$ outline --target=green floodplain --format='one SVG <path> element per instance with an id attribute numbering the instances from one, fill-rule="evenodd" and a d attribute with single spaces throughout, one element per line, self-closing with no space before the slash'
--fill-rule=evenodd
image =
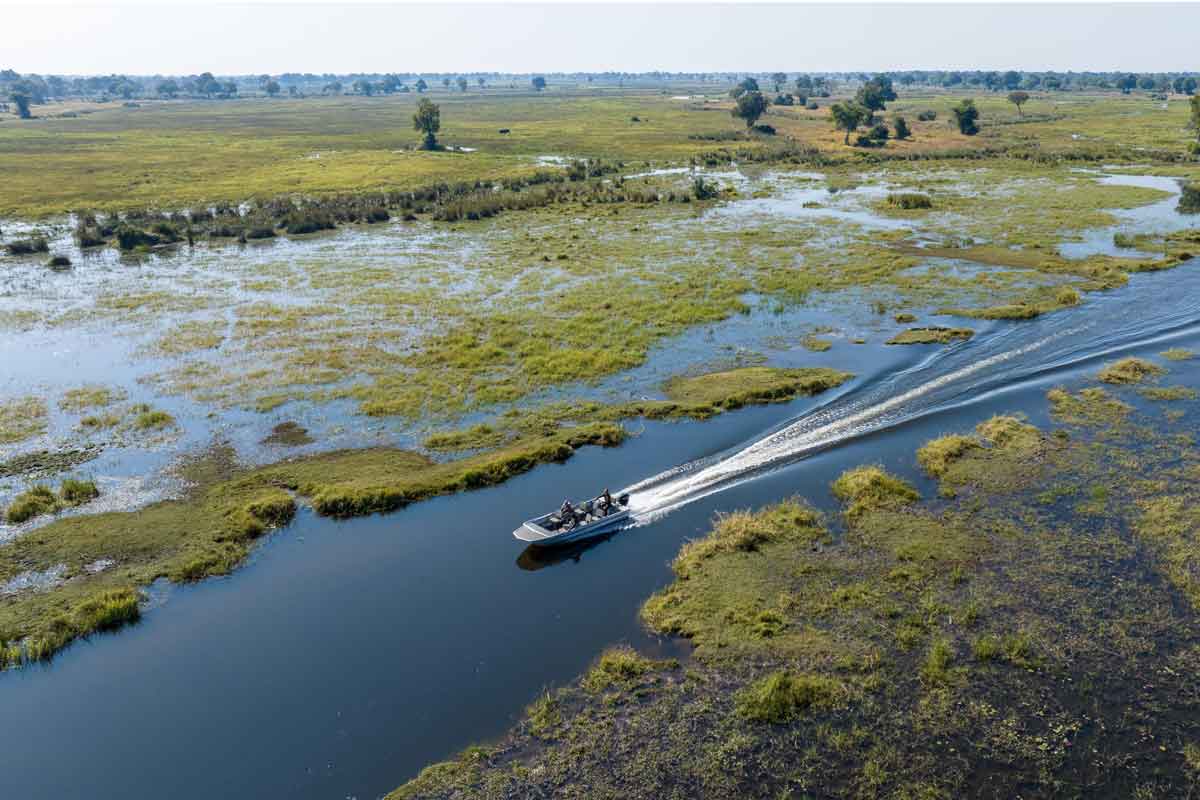
<path id="1" fill-rule="evenodd" d="M 0 666 L 46 660 L 78 638 L 137 622 L 142 591 L 159 577 L 182 583 L 235 571 L 263 536 L 288 524 L 300 503 L 336 518 L 396 510 L 425 498 L 489 486 L 590 445 L 619 446 L 635 419 L 697 419 L 831 390 L 854 376 L 856 343 L 951 346 L 991 320 L 1021 321 L 1086 304 L 1091 293 L 1120 292 L 1132 273 L 1190 267 L 1200 230 L 1088 237 L 1119 222 L 1116 214 L 1172 199 L 1170 190 L 1122 177 L 1165 178 L 1198 181 L 1188 97 L 1109 92 L 1035 92 L 1019 107 L 994 92 L 902 87 L 881 117 L 905 116 L 910 137 L 854 148 L 829 111 L 859 88 L 839 85 L 815 107 L 772 105 L 761 118 L 774 132 L 753 132 L 731 115 L 727 87 L 680 85 L 661 90 L 591 86 L 534 92 L 430 92 L 441 111 L 440 151 L 415 150 L 414 96 L 148 101 L 133 107 L 83 106 L 0 123 L 0 239 L 11 244 L 0 271 L 22 276 L 0 302 L 0 328 L 10 336 L 112 336 L 139 368 L 105 383 L 35 382 L 0 401 L 0 505 L 10 533 L 1 538 Z M 1195 514 L 1200 460 L 1180 405 L 1195 400 L 1197 387 L 1170 383 L 1170 370 L 1193 354 L 1166 348 L 1157 360 L 1113 359 L 1084 388 L 1053 388 L 1046 399 L 1054 430 L 1005 415 L 931 441 L 912 456 L 939 487 L 930 497 L 875 464 L 849 470 L 831 486 L 843 512 L 822 516 L 801 496 L 761 510 L 730 511 L 676 557 L 673 583 L 645 601 L 644 625 L 695 646 L 687 661 L 655 661 L 620 645 L 600 654 L 589 673 L 536 699 L 510 734 L 427 769 L 394 796 L 740 797 L 1013 795 L 1119 784 L 1137 798 L 1190 790 L 1200 776 L 1193 676 L 1200 663 L 1200 523 Z M 590 390 L 641 370 L 674 341 L 745 315 L 786 313 L 816 307 L 847 320 L 784 331 L 759 345 L 806 353 L 810 366 L 776 366 L 769 353 L 712 354 L 621 393 Z M 146 503 L 88 513 L 106 496 L 87 471 L 100 452 L 165 452 L 181 488 Z M 227 444 L 171 450 L 235 414 L 271 421 L 270 449 L 247 453 Z M 62 242 L 128 267 L 60 296 L 37 283 L 85 267 L 55 251 Z M 292 409 L 339 407 L 329 439 L 290 420 Z M 332 433 L 384 421 L 404 435 L 348 447 Z M 979 108 L 979 132 L 968 136 L 948 121 L 967 97 Z M 185 268 L 138 271 L 137 265 L 173 257 Z M 1116 562 L 1135 565 L 1119 582 L 1109 579 Z"/>

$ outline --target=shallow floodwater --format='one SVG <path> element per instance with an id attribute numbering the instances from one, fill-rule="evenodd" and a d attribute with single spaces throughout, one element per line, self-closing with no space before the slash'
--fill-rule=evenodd
<path id="1" fill-rule="evenodd" d="M 339 522 L 304 513 L 257 552 L 253 563 L 230 578 L 169 591 L 169 602 L 148 611 L 142 625 L 71 647 L 50 665 L 6 674 L 0 682 L 0 705 L 10 723 L 0 733 L 6 792 L 28 798 L 151 796 L 206 799 L 215 796 L 376 797 L 472 742 L 500 735 L 543 687 L 573 679 L 604 646 L 623 640 L 660 653 L 684 650 L 682 643 L 647 637 L 636 619 L 640 602 L 670 579 L 668 563 L 685 539 L 702 534 L 717 510 L 760 505 L 796 494 L 832 511 L 827 484 L 845 468 L 875 461 L 933 490 L 915 470 L 913 450 L 932 435 L 968 428 L 996 412 L 1025 411 L 1037 423 L 1047 423 L 1044 391 L 1125 353 L 1152 355 L 1170 346 L 1200 347 L 1200 270 L 1186 268 L 1137 276 L 1120 292 L 1090 296 L 1088 305 L 1025 323 L 996 323 L 967 342 L 947 348 L 858 348 L 850 351 L 858 378 L 834 395 L 730 413 L 704 423 L 647 423 L 642 434 L 616 450 L 585 449 L 565 465 L 544 466 L 499 487 L 421 503 L 393 515 Z M 520 521 L 569 497 L 638 481 L 699 459 L 704 468 L 736 458 L 797 428 L 831 434 L 820 447 L 781 454 L 655 518 L 599 544 L 554 558 L 530 558 L 508 534 Z M 1172 362 L 1172 381 L 1195 382 L 1195 364 Z M 995 370 L 963 373 L 962 368 L 1008 353 Z M 1155 319 L 1123 319 L 1117 311 L 1130 306 L 1154 311 Z"/>

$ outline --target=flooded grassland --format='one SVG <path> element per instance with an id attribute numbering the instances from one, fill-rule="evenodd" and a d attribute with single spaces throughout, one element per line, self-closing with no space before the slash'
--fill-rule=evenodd
<path id="1" fill-rule="evenodd" d="M 1124 176 L 999 161 L 819 172 L 773 169 L 676 170 L 593 179 L 603 192 L 479 221 L 448 223 L 418 218 L 255 242 L 184 244 L 124 253 L 111 246 L 81 248 L 70 238 L 71 221 L 5 224 L 9 233 L 42 234 L 71 267 L 51 271 L 39 257 L 5 256 L 0 309 L 6 364 L 0 413 L 0 505 L 5 505 L 0 638 L 32 657 L 48 655 L 78 636 L 137 617 L 127 611 L 93 626 L 87 604 L 133 592 L 160 576 L 183 582 L 232 570 L 261 534 L 291 520 L 296 495 L 326 515 L 345 516 L 393 509 L 432 495 L 496 483 L 542 462 L 564 460 L 580 445 L 620 443 L 623 418 L 707 417 L 725 407 L 829 389 L 854 373 L 855 347 L 948 342 L 974 334 L 953 318 L 1024 319 L 1087 302 L 1087 293 L 1121 287 L 1130 273 L 1185 264 L 1195 247 L 1173 178 Z M 710 374 L 707 390 L 687 392 L 675 377 Z M 742 373 L 725 371 L 765 366 L 756 395 Z M 718 188 L 715 200 L 693 197 L 697 177 Z M 914 211 L 891 199 L 916 192 L 929 199 Z M 1101 246 L 1118 231 L 1137 248 Z"/>

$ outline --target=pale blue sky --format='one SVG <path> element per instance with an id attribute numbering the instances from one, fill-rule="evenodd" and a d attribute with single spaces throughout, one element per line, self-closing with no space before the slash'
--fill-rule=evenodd
<path id="1" fill-rule="evenodd" d="M 300 72 L 607 71 L 824 71 L 938 68 L 1168 71 L 1200 69 L 1200 3 L 1159 5 L 1143 4 L 899 4 L 641 5 L 527 4 L 439 5 L 187 5 L 164 2 L 143 6 L 49 5 L 0 7 L 0 67 L 39 73 L 236 74 Z"/>

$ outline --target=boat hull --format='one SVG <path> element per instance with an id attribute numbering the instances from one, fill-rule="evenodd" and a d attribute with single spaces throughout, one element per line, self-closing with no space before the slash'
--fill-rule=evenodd
<path id="1" fill-rule="evenodd" d="M 547 519 L 549 515 L 527 521 L 519 528 L 513 532 L 514 537 L 533 546 L 542 547 L 550 547 L 577 542 L 593 537 L 610 533 L 627 523 L 630 516 L 628 509 L 622 509 L 586 524 L 578 525 L 567 531 L 549 531 L 540 524 Z"/>

